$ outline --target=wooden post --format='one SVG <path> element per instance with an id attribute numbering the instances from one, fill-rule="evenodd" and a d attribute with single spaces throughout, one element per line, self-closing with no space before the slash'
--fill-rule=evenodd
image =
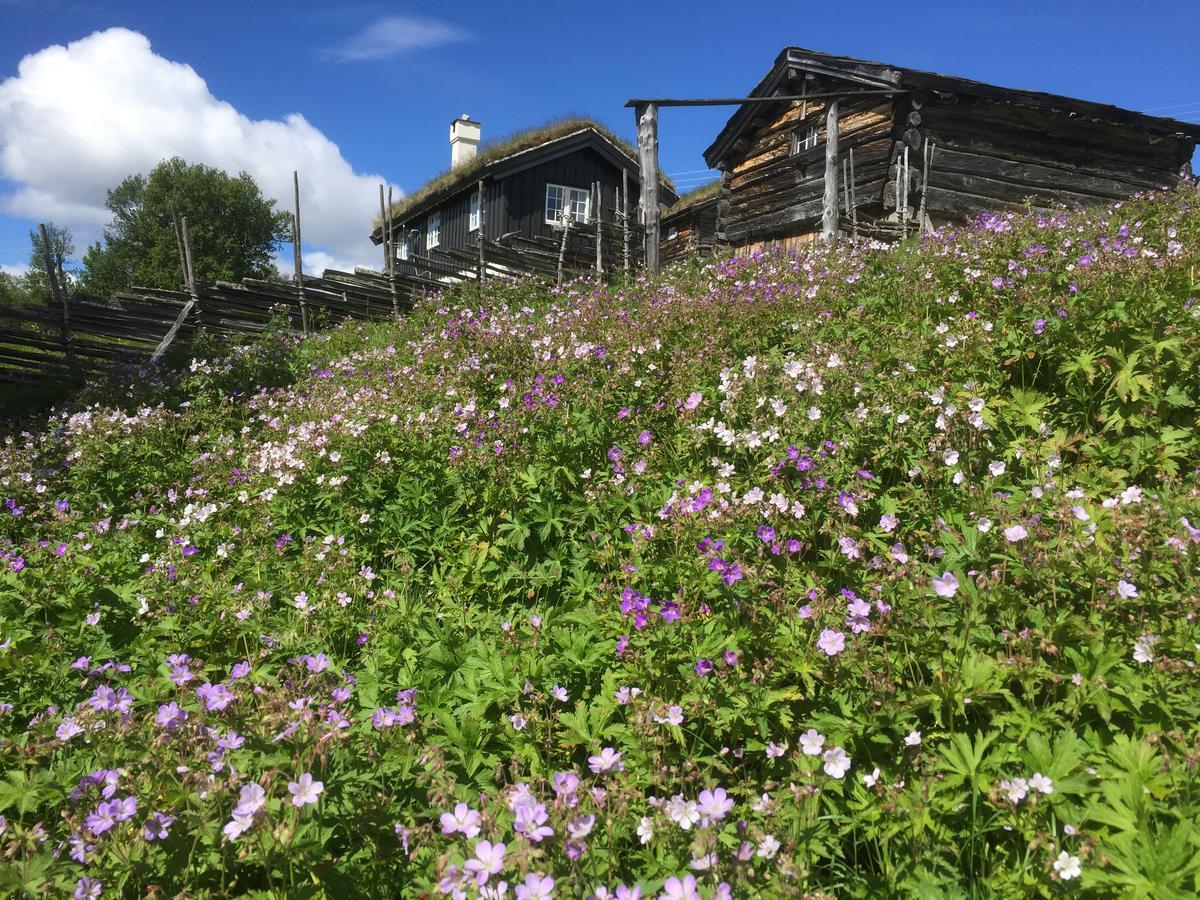
<path id="1" fill-rule="evenodd" d="M 838 229 L 838 108 L 838 98 L 833 98 L 828 102 L 826 122 L 826 163 L 825 168 L 822 225 L 821 239 L 829 243 L 835 239 Z"/>
<path id="2" fill-rule="evenodd" d="M 928 183 L 930 166 L 936 145 L 932 145 L 926 140 L 923 144 L 923 171 L 921 185 L 921 191 L 918 214 L 918 226 L 921 231 L 925 231 Z"/>
<path id="3" fill-rule="evenodd" d="M 653 103 L 646 103 L 637 106 L 635 110 L 638 126 L 637 133 L 640 174 L 640 200 L 644 215 L 645 266 L 650 275 L 656 275 L 660 272 L 659 257 L 660 215 L 658 196 L 659 169 L 658 160 L 658 106 Z"/>
<path id="4" fill-rule="evenodd" d="M 853 147 L 851 147 L 848 154 L 849 158 L 849 186 L 851 198 L 851 220 L 853 237 L 858 238 L 857 223 L 856 181 L 855 176 L 854 153 Z"/>
<path id="5" fill-rule="evenodd" d="M 381 235 L 384 257 L 384 264 L 381 272 L 388 276 L 394 316 L 399 317 L 398 299 L 395 287 L 394 276 L 393 251 L 391 244 L 392 229 L 390 219 L 390 206 L 385 205 L 385 196 L 384 185 L 380 183 L 379 188 Z"/>
<path id="6" fill-rule="evenodd" d="M 386 227 L 388 255 L 387 272 L 394 316 L 399 316 L 399 299 L 395 276 L 395 264 L 396 260 L 395 245 L 395 225 L 391 213 L 393 201 L 393 189 L 389 184 L 387 192 L 387 216 Z"/>
<path id="7" fill-rule="evenodd" d="M 562 283 L 565 257 L 568 241 L 569 232 L 572 219 L 564 209 L 563 218 L 563 233 L 557 265 L 557 286 L 561 288 Z"/>
<path id="8" fill-rule="evenodd" d="M 51 293 L 52 302 L 58 307 L 60 315 L 60 335 L 68 361 L 74 359 L 74 352 L 67 293 L 60 279 L 62 273 L 61 260 L 53 254 L 45 224 L 40 222 L 39 227 L 44 263 Z"/>
<path id="9" fill-rule="evenodd" d="M 298 297 L 301 315 L 302 334 L 307 335 L 309 330 L 308 314 L 303 280 L 301 238 L 300 203 L 300 195 L 298 179 L 298 171 L 294 170 L 294 195 L 295 203 L 293 221 L 294 266 L 294 277 L 298 292 Z"/>
<path id="10" fill-rule="evenodd" d="M 203 326 L 203 316 L 197 288 L 187 220 L 185 215 L 181 220 L 181 233 L 185 255 L 186 277 L 189 292 L 193 306 L 195 317 L 199 326 Z"/>
<path id="11" fill-rule="evenodd" d="M 622 167 L 622 187 L 621 212 L 623 247 L 623 266 L 624 276 L 628 279 L 630 264 L 630 238 L 628 192 L 628 171 Z"/>
<path id="12" fill-rule="evenodd" d="M 181 280 L 186 286 L 188 281 L 186 255 L 184 249 L 182 235 L 178 213 L 173 205 L 171 209 L 174 230 L 177 242 L 177 247 L 181 268 Z"/>
<path id="13" fill-rule="evenodd" d="M 903 205 L 901 209 L 902 237 L 907 237 L 909 201 L 909 148 L 906 143 L 901 157 L 903 168 L 899 182 L 903 190 Z"/>
<path id="14" fill-rule="evenodd" d="M 594 183 L 595 203 L 595 226 L 596 230 L 595 241 L 595 271 L 598 278 L 603 275 L 602 252 L 602 186 L 598 180 Z"/>
<path id="15" fill-rule="evenodd" d="M 477 186 L 478 198 L 478 220 L 477 241 L 478 249 L 477 280 L 478 292 L 481 296 L 485 273 L 486 263 L 485 259 L 484 232 L 485 221 L 484 202 L 484 181 L 480 179 Z"/>

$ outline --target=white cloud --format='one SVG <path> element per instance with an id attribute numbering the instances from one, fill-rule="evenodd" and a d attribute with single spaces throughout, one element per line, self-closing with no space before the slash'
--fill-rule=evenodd
<path id="1" fill-rule="evenodd" d="M 28 270 L 28 265 L 23 263 L 16 263 L 14 264 L 0 264 L 0 272 L 12 276 L 19 277 L 25 275 Z"/>
<path id="2" fill-rule="evenodd" d="M 281 120 L 252 120 L 212 94 L 203 78 L 192 68 L 155 54 L 144 34 L 114 27 L 66 45 L 53 45 L 23 58 L 16 75 L 0 83 L 0 176 L 16 184 L 15 190 L 0 196 L 0 210 L 17 216 L 69 225 L 75 232 L 80 251 L 110 218 L 104 206 L 107 191 L 131 173 L 146 173 L 163 159 L 175 156 L 234 172 L 247 171 L 279 208 L 291 209 L 293 169 L 300 171 L 304 243 L 345 264 L 377 266 L 379 253 L 367 236 L 377 209 L 380 176 L 355 172 L 337 146 L 302 116 L 293 112 Z"/>
<path id="3" fill-rule="evenodd" d="M 352 62 L 384 59 L 410 52 L 463 41 L 470 39 L 470 35 L 454 26 L 431 19 L 401 16 L 391 16 L 378 20 L 351 37 L 325 51 L 322 55 L 327 60 L 338 62 Z"/>

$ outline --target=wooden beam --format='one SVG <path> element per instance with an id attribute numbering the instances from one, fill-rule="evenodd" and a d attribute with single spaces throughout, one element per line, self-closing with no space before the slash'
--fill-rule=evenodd
<path id="1" fill-rule="evenodd" d="M 628 108 L 640 109 L 644 106 L 667 107 L 737 105 L 760 103 L 772 103 L 821 99 L 851 98 L 859 96 L 880 95 L 892 95 L 908 93 L 905 89 L 892 88 L 888 89 L 832 92 L 800 95 L 729 98 L 684 99 L 652 98 L 631 99 L 624 104 Z"/>
<path id="2" fill-rule="evenodd" d="M 838 214 L 838 99 L 832 99 L 828 104 L 826 122 L 826 150 L 822 226 L 821 236 L 823 241 L 832 242 L 837 235 L 839 219 Z"/>
<path id="3" fill-rule="evenodd" d="M 623 268 L 624 276 L 628 279 L 630 264 L 630 238 L 628 192 L 628 171 L 622 167 L 621 210 L 623 253 Z"/>
<path id="4" fill-rule="evenodd" d="M 646 269 L 652 275 L 659 274 L 659 248 L 660 214 L 658 197 L 659 179 L 658 150 L 658 108 L 655 102 L 647 102 L 636 107 L 638 151 L 639 155 L 640 198 L 644 216 L 644 254 Z"/>

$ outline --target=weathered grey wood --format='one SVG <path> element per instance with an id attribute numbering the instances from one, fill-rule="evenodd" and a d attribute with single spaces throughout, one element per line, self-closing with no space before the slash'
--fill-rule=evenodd
<path id="1" fill-rule="evenodd" d="M 632 99 L 626 102 L 625 107 L 637 109 L 649 105 L 662 107 L 738 105 L 765 103 L 794 102 L 817 99 L 842 98 L 876 95 L 893 95 L 907 93 L 907 89 L 891 88 L 890 89 L 841 91 L 801 95 L 745 97 L 738 98 L 671 99 L 667 98 L 646 98 Z"/>
<path id="2" fill-rule="evenodd" d="M 645 266 L 650 275 L 658 275 L 659 268 L 660 212 L 658 190 L 659 185 L 658 144 L 658 106 L 652 102 L 636 106 L 641 205 L 643 210 L 645 234 L 644 245 Z"/>
<path id="3" fill-rule="evenodd" d="M 571 217 L 564 214 L 563 221 L 563 234 L 558 258 L 556 284 L 560 288 L 562 284 L 564 264 L 570 228 L 572 223 Z"/>
<path id="4" fill-rule="evenodd" d="M 821 238 L 827 242 L 834 241 L 838 228 L 838 165 L 838 101 L 835 97 L 828 103 L 826 119 L 826 136 L 823 209 Z"/>
<path id="5" fill-rule="evenodd" d="M 393 316 L 398 317 L 400 312 L 399 298 L 396 280 L 395 223 L 391 215 L 393 190 L 389 184 L 387 195 L 387 244 L 388 266 L 387 270 L 388 286 L 392 304 Z"/>
<path id="6" fill-rule="evenodd" d="M 595 270 L 597 277 L 601 277 L 603 273 L 603 258 L 602 254 L 603 230 L 600 226 L 602 221 L 602 197 L 601 184 L 597 181 L 593 186 L 595 197 L 595 218 L 597 225 L 595 239 Z"/>
<path id="7" fill-rule="evenodd" d="M 45 223 L 39 223 L 39 229 L 44 263 L 53 301 L 59 312 L 60 322 L 60 335 L 64 351 L 70 359 L 74 354 L 67 294 L 61 282 L 61 261 L 53 254 Z"/>
<path id="8" fill-rule="evenodd" d="M 294 206 L 293 229 L 294 261 L 294 278 L 297 289 L 301 315 L 302 331 L 306 336 L 309 330 L 309 319 L 303 278 L 302 263 L 300 205 L 300 194 L 298 178 L 298 171 L 294 169 Z"/>
<path id="9" fill-rule="evenodd" d="M 485 250 L 485 238 L 484 181 L 480 179 L 477 186 L 478 198 L 478 210 L 477 249 L 478 253 L 477 282 L 478 289 L 481 293 L 486 271 Z"/>
<path id="10" fill-rule="evenodd" d="M 627 278 L 629 274 L 630 264 L 630 239 L 628 193 L 628 171 L 622 167 L 621 206 L 622 240 L 623 258 L 623 274 Z"/>

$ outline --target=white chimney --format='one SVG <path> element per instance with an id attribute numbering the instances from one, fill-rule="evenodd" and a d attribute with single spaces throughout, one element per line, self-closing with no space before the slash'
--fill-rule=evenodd
<path id="1" fill-rule="evenodd" d="M 464 113 L 460 118 L 453 121 L 450 126 L 451 164 L 455 167 L 472 160 L 476 157 L 480 139 L 481 127 L 480 123 L 472 121 L 468 115 Z"/>

